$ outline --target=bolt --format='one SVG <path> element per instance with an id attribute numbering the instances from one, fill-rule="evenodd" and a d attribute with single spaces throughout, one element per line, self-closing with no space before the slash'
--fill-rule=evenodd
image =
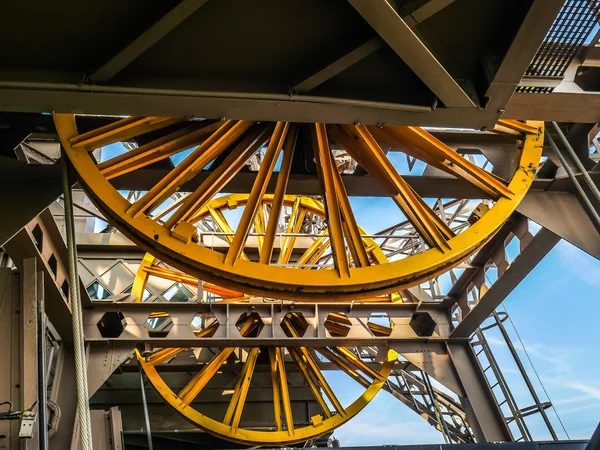
<path id="1" fill-rule="evenodd" d="M 155 235 L 154 236 L 154 240 L 159 240 L 159 235 L 157 234 Z"/>
<path id="2" fill-rule="evenodd" d="M 499 109 L 498 112 L 500 114 L 504 114 L 505 112 L 505 110 L 503 109 Z"/>

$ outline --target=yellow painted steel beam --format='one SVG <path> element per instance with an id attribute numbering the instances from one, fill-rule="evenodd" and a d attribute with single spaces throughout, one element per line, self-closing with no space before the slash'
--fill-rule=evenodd
<path id="1" fill-rule="evenodd" d="M 281 150 L 290 124 L 286 122 L 277 122 L 272 136 L 260 167 L 254 184 L 244 210 L 240 219 L 236 233 L 225 258 L 225 264 L 233 266 L 241 256 L 253 220 L 259 208 L 260 202 L 266 191 L 267 185 L 269 181 Z"/>
<path id="2" fill-rule="evenodd" d="M 157 130 L 164 127 L 180 122 L 182 119 L 175 118 L 155 117 L 130 117 L 77 136 L 69 140 L 74 148 L 84 148 L 90 152 L 97 148 L 121 141 L 127 140 L 138 135 Z"/>
<path id="3" fill-rule="evenodd" d="M 350 273 L 348 259 L 346 253 L 341 214 L 338 199 L 336 192 L 333 171 L 338 169 L 332 165 L 330 155 L 331 151 L 329 146 L 326 129 L 324 124 L 315 124 L 313 130 L 313 143 L 315 151 L 315 160 L 320 179 L 322 184 L 323 196 L 325 201 L 327 222 L 329 228 L 330 242 L 336 271 L 340 278 L 350 278 Z"/>
<path id="4" fill-rule="evenodd" d="M 198 124 L 189 126 L 181 129 L 127 152 L 112 158 L 97 165 L 101 172 L 109 180 L 162 160 L 200 144 L 211 134 L 218 129 L 220 123 L 217 122 L 200 128 Z"/>
<path id="5" fill-rule="evenodd" d="M 197 148 L 191 153 L 166 176 L 129 208 L 127 212 L 134 218 L 138 217 L 146 211 L 146 209 L 158 206 L 184 183 L 201 170 L 210 162 L 219 155 L 234 141 L 249 128 L 252 123 L 247 121 L 232 121 L 230 120 L 225 122 Z"/>
<path id="6" fill-rule="evenodd" d="M 185 201 L 179 209 L 173 213 L 169 219 L 165 222 L 165 227 L 172 229 L 180 220 L 194 222 L 194 216 L 233 178 L 244 166 L 246 161 L 249 157 L 263 146 L 267 139 L 267 127 L 260 127 L 249 133 L 232 151 L 223 161 L 219 166 L 213 169 L 205 181 L 193 192 L 187 196 Z"/>
<path id="7" fill-rule="evenodd" d="M 260 257 L 260 264 L 269 264 L 272 258 L 273 248 L 276 232 L 279 224 L 279 220 L 290 175 L 294 152 L 298 134 L 298 124 L 292 124 L 287 134 L 283 150 L 283 156 L 281 165 L 277 180 L 267 227 L 265 231 L 264 246 L 263 252 Z"/>

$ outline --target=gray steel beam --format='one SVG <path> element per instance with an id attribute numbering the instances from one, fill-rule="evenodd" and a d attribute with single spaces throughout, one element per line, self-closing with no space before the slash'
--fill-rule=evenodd
<path id="1" fill-rule="evenodd" d="M 59 406 L 61 413 L 61 418 L 60 425 L 56 433 L 50 440 L 50 450 L 64 450 L 70 448 L 73 437 L 76 420 L 76 391 L 74 387 L 76 384 L 74 354 L 71 344 L 63 342 L 60 347 L 58 355 L 52 389 L 49 398 Z"/>
<path id="2" fill-rule="evenodd" d="M 450 337 L 466 338 L 470 337 L 490 314 L 495 310 L 516 287 L 535 267 L 543 258 L 559 241 L 560 237 L 543 227 L 516 258 L 499 278 L 481 297 L 478 302 L 461 321 L 451 334 Z"/>
<path id="3" fill-rule="evenodd" d="M 500 229 L 484 247 L 478 251 L 470 263 L 472 267 L 465 270 L 454 284 L 448 293 L 447 298 L 442 303 L 443 307 L 451 308 L 463 294 L 467 289 L 468 285 L 472 282 L 480 271 L 484 269 L 486 264 L 493 256 L 497 252 L 504 249 L 505 241 L 514 230 L 525 223 L 526 219 L 522 216 L 514 213 Z"/>
<path id="4" fill-rule="evenodd" d="M 68 274 L 65 243 L 50 212 L 46 210 L 15 235 L 4 247 L 16 266 L 21 268 L 26 258 L 36 258 L 39 269 L 44 271 L 44 283 L 46 312 L 50 321 L 64 340 L 71 340 L 72 332 L 70 307 L 61 289 Z M 37 245 L 33 233 L 37 225 L 42 234 L 42 242 Z M 53 256 L 56 262 L 56 274 L 49 262 Z M 89 302 L 89 296 L 82 285 L 82 296 Z M 40 251 L 38 245 L 42 247 Z"/>
<path id="5" fill-rule="evenodd" d="M 0 156 L 0 189 L 5 193 L 10 193 L 10 195 L 4 195 L 0 204 L 0 216 L 2 220 L 0 228 L 0 246 L 2 246 L 21 229 L 59 196 L 61 192 L 60 171 L 54 166 L 31 165 L 14 159 Z"/>
<path id="6" fill-rule="evenodd" d="M 478 189 L 466 182 L 449 176 L 408 176 L 402 177 L 419 195 L 425 198 L 486 198 L 485 194 Z M 153 186 L 168 173 L 170 169 L 152 169 L 148 168 L 136 171 L 135 177 L 127 175 L 111 180 L 111 184 L 118 190 L 148 190 L 149 186 Z M 349 196 L 388 196 L 388 194 L 375 179 L 367 175 L 341 175 Z M 313 195 L 322 193 L 317 174 L 291 174 L 286 192 L 290 194 L 303 195 Z M 224 192 L 235 193 L 247 193 L 253 185 L 256 177 L 256 172 L 239 172 L 224 188 Z M 203 171 L 181 187 L 181 192 L 193 192 L 209 175 L 211 171 Z M 276 180 L 274 176 L 267 188 L 267 193 L 274 193 Z"/>
<path id="7" fill-rule="evenodd" d="M 386 0 L 349 0 L 350 3 L 382 38 L 447 107 L 474 108 L 475 104 L 462 88 L 446 70 L 407 24 L 398 14 L 392 5 Z"/>
<path id="8" fill-rule="evenodd" d="M 181 117 L 187 116 L 204 117 L 226 117 L 248 120 L 337 123 L 353 123 L 358 122 L 369 125 L 384 123 L 390 125 L 432 126 L 449 127 L 456 126 L 457 114 L 461 115 L 461 126 L 475 129 L 492 128 L 501 114 L 497 111 L 482 111 L 475 108 L 438 108 L 434 110 L 427 107 L 389 103 L 296 95 L 263 95 L 183 90 L 104 86 L 35 82 L 31 83 L 12 80 L 0 82 L 0 111 L 33 112 L 54 111 L 62 113 L 79 113 L 109 115 L 151 115 Z"/>
<path id="9" fill-rule="evenodd" d="M 187 347 L 199 347 L 256 346 L 267 345 L 316 347 L 320 346 L 377 345 L 385 346 L 398 342 L 419 344 L 426 342 L 445 342 L 450 332 L 449 314 L 438 304 L 416 304 L 404 303 L 376 304 L 363 303 L 357 304 L 288 304 L 260 303 L 238 304 L 188 303 L 142 303 L 120 302 L 94 302 L 94 309 L 84 311 L 84 331 L 87 342 L 150 343 L 158 346 Z M 213 314 L 220 325 L 211 338 L 197 338 L 190 324 L 198 314 Z M 307 321 L 306 330 L 301 337 L 289 338 L 280 325 L 285 316 L 290 312 L 301 313 Z M 156 312 L 168 313 L 173 325 L 167 329 L 168 335 L 164 337 L 151 337 L 146 322 L 150 314 Z M 242 337 L 237 326 L 238 319 L 247 313 L 259 315 L 264 326 L 257 337 Z M 418 308 L 419 313 L 428 313 L 436 325 L 435 331 L 431 337 L 418 336 L 410 324 L 411 318 Z M 102 319 L 106 319 L 120 312 L 128 324 L 117 337 L 104 337 L 98 325 Z M 351 323 L 346 337 L 331 336 L 325 324 L 330 313 L 344 313 Z M 386 314 L 393 325 L 389 327 L 389 336 L 376 335 L 367 325 L 372 314 Z"/>
<path id="10" fill-rule="evenodd" d="M 565 0 L 534 0 L 511 45 L 498 69 L 495 73 L 486 94 L 490 100 L 486 108 L 491 111 L 506 110 L 503 118 L 514 118 L 511 111 L 511 104 L 517 96 L 524 95 L 531 97 L 536 97 L 529 94 L 515 94 L 516 89 L 558 13 Z M 536 113 L 531 115 L 526 114 L 526 117 L 519 117 L 519 119 L 530 120 L 540 120 Z"/>
<path id="11" fill-rule="evenodd" d="M 487 384 L 484 373 L 478 363 L 476 357 L 470 344 L 448 343 L 447 350 L 458 378 L 466 394 L 461 400 L 464 406 L 468 422 L 472 429 L 478 442 L 497 442 L 501 441 L 508 442 L 512 440 L 508 427 L 496 402 L 492 391 Z"/>
<path id="12" fill-rule="evenodd" d="M 565 192 L 530 191 L 516 209 L 518 211 L 532 220 L 556 234 L 581 250 L 600 260 L 600 235 L 581 204 L 575 195 Z"/>
<path id="13" fill-rule="evenodd" d="M 0 349 L 0 390 L 0 399 L 12 401 L 14 409 L 20 409 L 20 376 L 21 366 L 20 359 L 21 353 L 20 349 L 21 343 L 21 316 L 17 312 L 21 309 L 20 288 L 20 278 L 18 273 L 13 271 L 9 268 L 0 268 L 0 341 L 3 345 Z M 0 439 L 0 447 L 4 446 L 10 449 L 20 449 L 18 434 L 20 422 L 12 420 L 0 421 L 0 435 L 6 436 Z M 5 407 L 1 410 L 5 412 Z"/>
<path id="14" fill-rule="evenodd" d="M 502 119 L 531 120 L 586 123 L 600 123 L 600 92 L 553 92 L 548 94 L 515 93 L 511 98 L 506 107 L 506 111 L 502 115 Z"/>
<path id="15" fill-rule="evenodd" d="M 205 4 L 207 0 L 182 0 L 181 2 L 117 54 L 108 61 L 93 74 L 89 78 L 96 82 L 103 83 L 107 82 L 171 31 L 191 15 L 199 8 Z"/>
<path id="16" fill-rule="evenodd" d="M 21 282 L 22 302 L 20 311 L 21 325 L 21 334 L 20 370 L 21 378 L 19 383 L 21 396 L 20 407 L 14 408 L 23 410 L 31 408 L 38 400 L 38 366 L 37 355 L 38 329 L 37 322 L 38 290 L 38 277 L 37 262 L 35 258 L 24 259 L 21 269 Z M 24 449 L 38 449 L 40 445 L 39 434 L 34 431 L 32 439 L 25 440 Z"/>

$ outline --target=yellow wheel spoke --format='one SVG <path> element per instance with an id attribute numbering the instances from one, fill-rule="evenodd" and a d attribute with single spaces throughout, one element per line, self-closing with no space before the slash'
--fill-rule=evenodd
<path id="1" fill-rule="evenodd" d="M 279 386 L 281 390 L 281 397 L 288 434 L 292 435 L 294 432 L 294 426 L 287 380 L 283 355 L 283 350 L 278 347 L 275 350 L 277 366 L 277 370 L 279 377 Z"/>
<path id="2" fill-rule="evenodd" d="M 334 183 L 341 210 L 345 234 L 349 249 L 355 264 L 358 267 L 365 267 L 370 265 L 369 260 L 361 235 L 359 228 L 355 219 L 347 193 L 340 174 L 338 170 L 333 170 L 334 179 Z M 331 152 L 330 157 L 332 166 L 335 166 Z"/>
<path id="3" fill-rule="evenodd" d="M 294 361 L 300 370 L 315 399 L 316 399 L 321 409 L 327 418 L 332 416 L 330 409 L 325 400 L 321 395 L 319 387 L 316 384 L 298 350 L 294 348 L 287 348 Z"/>
<path id="4" fill-rule="evenodd" d="M 240 219 L 237 230 L 225 259 L 225 263 L 229 265 L 234 265 L 237 260 L 241 255 L 253 220 L 257 212 L 261 200 L 265 193 L 279 154 L 282 148 L 289 126 L 288 122 L 277 122 L 272 136 L 262 162 L 245 208 Z"/>
<path id="5" fill-rule="evenodd" d="M 159 205 L 183 184 L 194 176 L 220 154 L 250 127 L 251 122 L 245 121 L 227 121 L 219 127 L 219 129 L 208 138 L 195 150 L 190 154 L 166 176 L 128 209 L 127 213 L 134 217 L 141 215 L 148 209 L 152 209 Z"/>
<path id="6" fill-rule="evenodd" d="M 286 232 L 288 234 L 299 233 L 303 223 L 306 212 L 306 210 L 300 206 L 300 202 L 296 199 L 291 211 Z M 289 262 L 296 240 L 296 236 L 285 236 L 282 240 L 278 262 L 278 264 L 286 264 Z"/>
<path id="7" fill-rule="evenodd" d="M 70 142 L 73 148 L 78 148 L 82 147 L 89 151 L 114 143 L 126 140 L 176 123 L 182 120 L 175 118 L 153 117 L 130 117 L 113 123 L 86 133 L 81 134 L 70 139 Z"/>
<path id="8" fill-rule="evenodd" d="M 357 355 L 346 348 L 342 347 L 335 347 L 334 350 L 336 353 L 349 363 L 373 379 L 381 379 L 381 375 L 376 371 L 363 362 Z"/>
<path id="9" fill-rule="evenodd" d="M 343 233 L 341 213 L 335 187 L 335 179 L 333 171 L 338 171 L 332 162 L 331 153 L 329 146 L 326 129 L 324 124 L 315 124 L 313 131 L 313 136 L 315 152 L 315 160 L 321 181 L 322 185 L 323 194 L 325 201 L 327 222 L 329 230 L 332 251 L 334 258 L 334 264 L 338 274 L 342 278 L 349 278 L 350 274 Z"/>
<path id="10" fill-rule="evenodd" d="M 182 405 L 186 406 L 191 404 L 200 392 L 212 378 L 214 376 L 221 366 L 233 352 L 235 348 L 224 348 L 210 360 L 198 374 L 192 378 L 192 380 L 179 392 L 178 396 L 181 400 Z"/>
<path id="11" fill-rule="evenodd" d="M 148 363 L 153 365 L 157 365 L 162 363 L 172 358 L 186 349 L 184 348 L 165 348 L 157 351 L 151 354 L 148 358 Z"/>
<path id="12" fill-rule="evenodd" d="M 293 123 L 288 131 L 284 146 L 282 162 L 278 176 L 269 219 L 265 234 L 264 243 L 264 248 L 260 258 L 260 264 L 269 264 L 272 258 L 273 246 L 286 191 L 290 173 L 298 132 L 298 126 Z"/>
<path id="13" fill-rule="evenodd" d="M 185 201 L 169 219 L 165 224 L 168 229 L 172 229 L 179 221 L 183 220 L 194 223 L 194 217 L 217 193 L 221 191 L 230 180 L 243 168 L 245 163 L 249 157 L 264 145 L 268 137 L 266 136 L 267 127 L 259 127 L 247 135 L 233 150 L 223 161 L 219 166 L 213 169 L 205 181 L 192 193 L 187 196 Z"/>
<path id="14" fill-rule="evenodd" d="M 225 234 L 223 237 L 231 246 L 234 238 L 234 233 L 232 228 L 229 224 L 223 213 L 219 210 L 216 210 L 208 205 L 208 210 L 212 219 L 214 224 Z M 248 257 L 243 252 L 240 257 L 243 259 L 248 260 Z"/>
<path id="15" fill-rule="evenodd" d="M 317 380 L 319 384 L 331 402 L 334 408 L 339 414 L 344 415 L 346 414 L 346 412 L 323 375 L 308 349 L 304 347 L 300 347 L 298 351 L 300 355 L 303 359 L 306 364 Z"/>
<path id="16" fill-rule="evenodd" d="M 259 257 L 259 259 L 262 255 L 264 243 L 265 223 L 266 220 L 264 206 L 260 205 L 257 213 L 254 219 L 254 230 L 256 234 Z"/>
<path id="17" fill-rule="evenodd" d="M 369 386 L 369 381 L 348 364 L 341 358 L 336 354 L 327 348 L 317 348 L 316 351 L 321 354 L 345 373 L 353 379 L 360 384 L 365 387 Z"/>
<path id="18" fill-rule="evenodd" d="M 444 251 L 450 248 L 447 240 L 454 235 L 448 227 L 412 189 L 397 172 L 366 127 L 359 125 L 354 127 L 343 126 L 348 135 L 339 137 L 346 140 L 348 153 L 366 170 L 373 176 L 377 178 L 390 193 L 397 204 L 429 246 Z"/>
<path id="19" fill-rule="evenodd" d="M 255 347 L 250 350 L 241 372 L 240 377 L 236 385 L 229 405 L 224 418 L 223 423 L 232 426 L 232 428 L 238 428 L 250 385 L 259 352 L 259 347 Z"/>
<path id="20" fill-rule="evenodd" d="M 386 127 L 384 130 L 371 126 L 367 129 L 384 142 L 405 152 L 433 166 L 468 182 L 481 190 L 493 199 L 504 197 L 509 198 L 514 195 L 504 181 L 500 181 L 497 177 L 474 164 L 460 155 L 451 148 L 420 127 L 400 126 Z"/>
<path id="21" fill-rule="evenodd" d="M 328 231 L 327 229 L 323 231 L 324 236 L 318 237 L 298 260 L 297 265 L 312 264 L 315 262 L 326 252 L 330 245 L 330 241 L 328 235 Z"/>
<path id="22" fill-rule="evenodd" d="M 110 159 L 98 165 L 101 172 L 108 180 L 131 172 L 143 167 L 162 160 L 200 144 L 211 134 L 219 128 L 219 122 L 200 127 L 200 124 L 188 126 L 156 140 L 129 151 L 123 154 Z"/>
<path id="23" fill-rule="evenodd" d="M 274 348 L 269 348 L 269 359 L 273 393 L 274 418 L 276 426 L 277 431 L 282 431 L 281 412 L 281 393 L 280 378 L 278 370 L 277 356 L 276 352 Z"/>

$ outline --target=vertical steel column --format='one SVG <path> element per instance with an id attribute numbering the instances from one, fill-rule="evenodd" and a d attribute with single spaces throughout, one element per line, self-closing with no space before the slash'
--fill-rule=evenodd
<path id="1" fill-rule="evenodd" d="M 19 384 L 21 400 L 21 410 L 29 409 L 39 401 L 38 392 L 39 381 L 38 376 L 38 323 L 38 280 L 37 261 L 33 257 L 24 259 L 20 268 L 21 278 L 21 291 L 20 308 L 21 331 L 20 336 L 21 342 L 20 363 L 20 380 Z M 33 437 L 25 441 L 21 448 L 29 450 L 39 448 L 39 433 L 33 433 Z"/>
<path id="2" fill-rule="evenodd" d="M 65 218 L 65 224 L 69 264 L 69 291 L 71 302 L 72 319 L 75 360 L 76 383 L 79 430 L 82 450 L 93 450 L 91 424 L 88 394 L 87 369 L 82 320 L 81 302 L 79 288 L 79 279 L 77 271 L 77 252 L 75 244 L 75 233 L 71 185 L 69 179 L 69 169 L 66 155 L 63 150 L 61 159 L 64 196 Z"/>
<path id="3" fill-rule="evenodd" d="M 139 365 L 139 370 L 140 388 L 141 390 L 144 415 L 146 430 L 148 445 L 148 450 L 153 450 L 152 439 L 151 433 L 149 416 L 146 397 L 145 393 L 143 371 L 141 365 Z"/>
<path id="4" fill-rule="evenodd" d="M 45 313 L 44 290 L 44 272 L 38 272 L 36 277 L 37 287 L 37 356 L 38 362 L 37 366 L 38 390 L 38 429 L 39 434 L 38 438 L 40 450 L 48 450 L 47 404 L 46 351 L 46 326 Z"/>

